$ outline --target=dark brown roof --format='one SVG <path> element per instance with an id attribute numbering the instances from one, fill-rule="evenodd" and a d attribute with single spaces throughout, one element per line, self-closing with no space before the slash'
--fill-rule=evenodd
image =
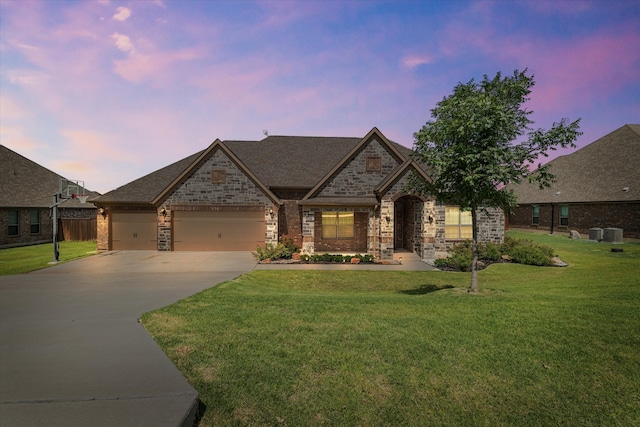
<path id="1" fill-rule="evenodd" d="M 269 136 L 261 141 L 225 141 L 224 144 L 231 149 L 254 174 L 267 186 L 271 188 L 311 188 L 319 181 L 359 142 L 361 138 L 278 136 L 277 136 Z"/>
<path id="2" fill-rule="evenodd" d="M 222 142 L 262 184 L 271 189 L 311 189 L 333 169 L 363 139 L 358 137 L 275 136 L 269 136 L 261 141 L 244 141 L 232 140 Z M 184 173 L 206 149 L 109 192 L 97 199 L 95 203 L 111 203 L 150 204 Z M 389 140 L 391 145 L 406 157 L 410 154 L 411 150 Z"/>
<path id="3" fill-rule="evenodd" d="M 53 203 L 53 195 L 59 191 L 61 176 L 15 152 L 4 146 L 0 145 L 0 207 L 50 207 Z M 90 208 L 95 209 L 94 205 L 88 202 L 83 204 L 77 200 L 69 199 L 58 206 L 72 208 Z M 99 196 L 98 192 L 87 191 L 91 198 Z"/>
<path id="4" fill-rule="evenodd" d="M 570 154 L 552 160 L 550 171 L 556 178 L 556 183 L 549 188 L 540 191 L 538 186 L 526 183 L 510 187 L 516 192 L 519 204 L 546 203 L 614 202 L 623 201 L 640 201 L 640 124 L 627 124 L 590 144 Z"/>

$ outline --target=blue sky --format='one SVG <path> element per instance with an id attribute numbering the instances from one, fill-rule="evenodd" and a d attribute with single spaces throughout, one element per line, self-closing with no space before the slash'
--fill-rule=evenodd
<path id="1" fill-rule="evenodd" d="M 429 118 L 430 110 L 460 82 L 528 68 L 537 80 L 527 107 L 534 111 L 535 127 L 547 128 L 562 118 L 582 119 L 582 132 L 577 146 L 583 146 L 627 123 L 640 123 L 640 0 L 578 1 L 286 1 L 129 0 L 63 1 L 0 0 L 0 143 L 68 178 L 84 180 L 88 188 L 103 193 L 207 147 L 215 138 L 260 140 L 264 129 L 274 135 L 364 136 L 374 125 L 392 140 L 411 148 L 414 134 Z"/>

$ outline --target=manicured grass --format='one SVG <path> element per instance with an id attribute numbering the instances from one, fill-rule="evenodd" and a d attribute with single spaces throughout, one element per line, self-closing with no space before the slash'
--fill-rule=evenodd
<path id="1" fill-rule="evenodd" d="M 54 257 L 53 250 L 53 243 L 43 244 L 4 249 L 0 249 L 0 275 L 20 274 L 48 267 Z M 96 241 L 83 242 L 71 241 L 64 241 L 59 243 L 60 262 L 64 262 L 80 258 L 97 253 Z"/>
<path id="2" fill-rule="evenodd" d="M 142 322 L 199 393 L 205 410 L 201 425 L 488 425 L 640 425 L 640 244 L 623 244 L 624 253 L 610 253 L 611 245 L 571 240 L 563 236 L 510 233 L 513 237 L 525 237 L 553 246 L 570 267 L 565 268 L 496 264 L 480 272 L 480 295 L 467 294 L 470 273 L 440 272 L 296 271 L 256 271 L 144 316 Z"/>

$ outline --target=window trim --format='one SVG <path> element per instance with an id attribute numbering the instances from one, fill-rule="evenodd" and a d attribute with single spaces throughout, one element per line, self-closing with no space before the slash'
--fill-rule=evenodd
<path id="1" fill-rule="evenodd" d="M 449 205 L 445 205 L 445 213 L 444 236 L 445 240 L 468 240 L 473 238 L 473 226 L 471 214 L 471 211 L 462 211 L 459 206 Z M 447 223 L 447 209 L 457 209 L 458 216 L 457 223 Z M 457 227 L 457 237 L 452 237 L 447 235 L 447 231 L 452 229 L 452 227 Z M 470 237 L 463 237 L 463 229 L 467 229 L 467 227 L 470 231 Z M 469 223 L 462 222 L 463 219 L 463 214 L 468 214 Z"/>
<path id="2" fill-rule="evenodd" d="M 348 211 L 321 211 L 321 221 L 322 239 L 329 240 L 355 240 L 355 211 L 350 210 Z M 342 225 L 342 228 L 350 226 L 350 236 L 346 237 L 340 235 L 341 226 L 339 221 L 340 217 L 340 214 L 350 214 L 352 220 L 350 224 Z M 325 227 L 335 227 L 335 237 L 327 237 L 325 231 Z M 335 214 L 335 224 L 325 224 L 325 217 L 333 216 Z"/>
<path id="3" fill-rule="evenodd" d="M 30 213 L 30 234 L 34 235 L 39 234 L 41 234 L 41 215 L 39 210 L 31 210 Z M 33 219 L 34 212 L 37 216 L 37 222 L 35 223 L 34 224 Z M 34 227 L 37 227 L 36 231 L 34 231 Z"/>
<path id="4" fill-rule="evenodd" d="M 532 208 L 532 225 L 539 225 L 540 221 L 540 212 L 539 205 L 533 205 Z"/>
<path id="5" fill-rule="evenodd" d="M 9 210 L 7 214 L 7 237 L 16 237 L 20 236 L 20 210 Z M 15 211 L 15 219 L 16 219 L 15 223 L 11 223 L 11 213 Z M 12 229 L 15 231 L 12 233 Z"/>
<path id="6" fill-rule="evenodd" d="M 567 205 L 560 205 L 559 208 L 559 226 L 569 227 L 569 206 Z M 567 210 L 565 215 L 563 215 L 563 209 Z"/>

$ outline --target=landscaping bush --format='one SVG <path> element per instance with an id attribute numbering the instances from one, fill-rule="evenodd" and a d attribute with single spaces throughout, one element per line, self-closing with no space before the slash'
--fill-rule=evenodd
<path id="1" fill-rule="evenodd" d="M 502 261 L 502 256 L 507 255 L 512 261 L 520 264 L 542 266 L 551 265 L 551 259 L 554 255 L 554 250 L 549 246 L 537 244 L 529 240 L 521 239 L 515 239 L 506 237 L 503 244 L 497 244 L 489 242 L 485 244 L 481 243 L 478 244 L 478 260 L 482 262 L 483 266 Z M 435 259 L 435 266 L 442 269 L 447 269 L 461 271 L 471 271 L 472 255 L 472 241 L 465 241 L 455 244 L 449 251 L 449 258 Z"/>
<path id="2" fill-rule="evenodd" d="M 293 239 L 286 236 L 281 236 L 280 242 L 276 245 L 268 243 L 263 247 L 258 246 L 253 254 L 257 261 L 285 259 L 291 259 L 293 254 L 299 251 L 299 248 L 294 244 Z"/>

